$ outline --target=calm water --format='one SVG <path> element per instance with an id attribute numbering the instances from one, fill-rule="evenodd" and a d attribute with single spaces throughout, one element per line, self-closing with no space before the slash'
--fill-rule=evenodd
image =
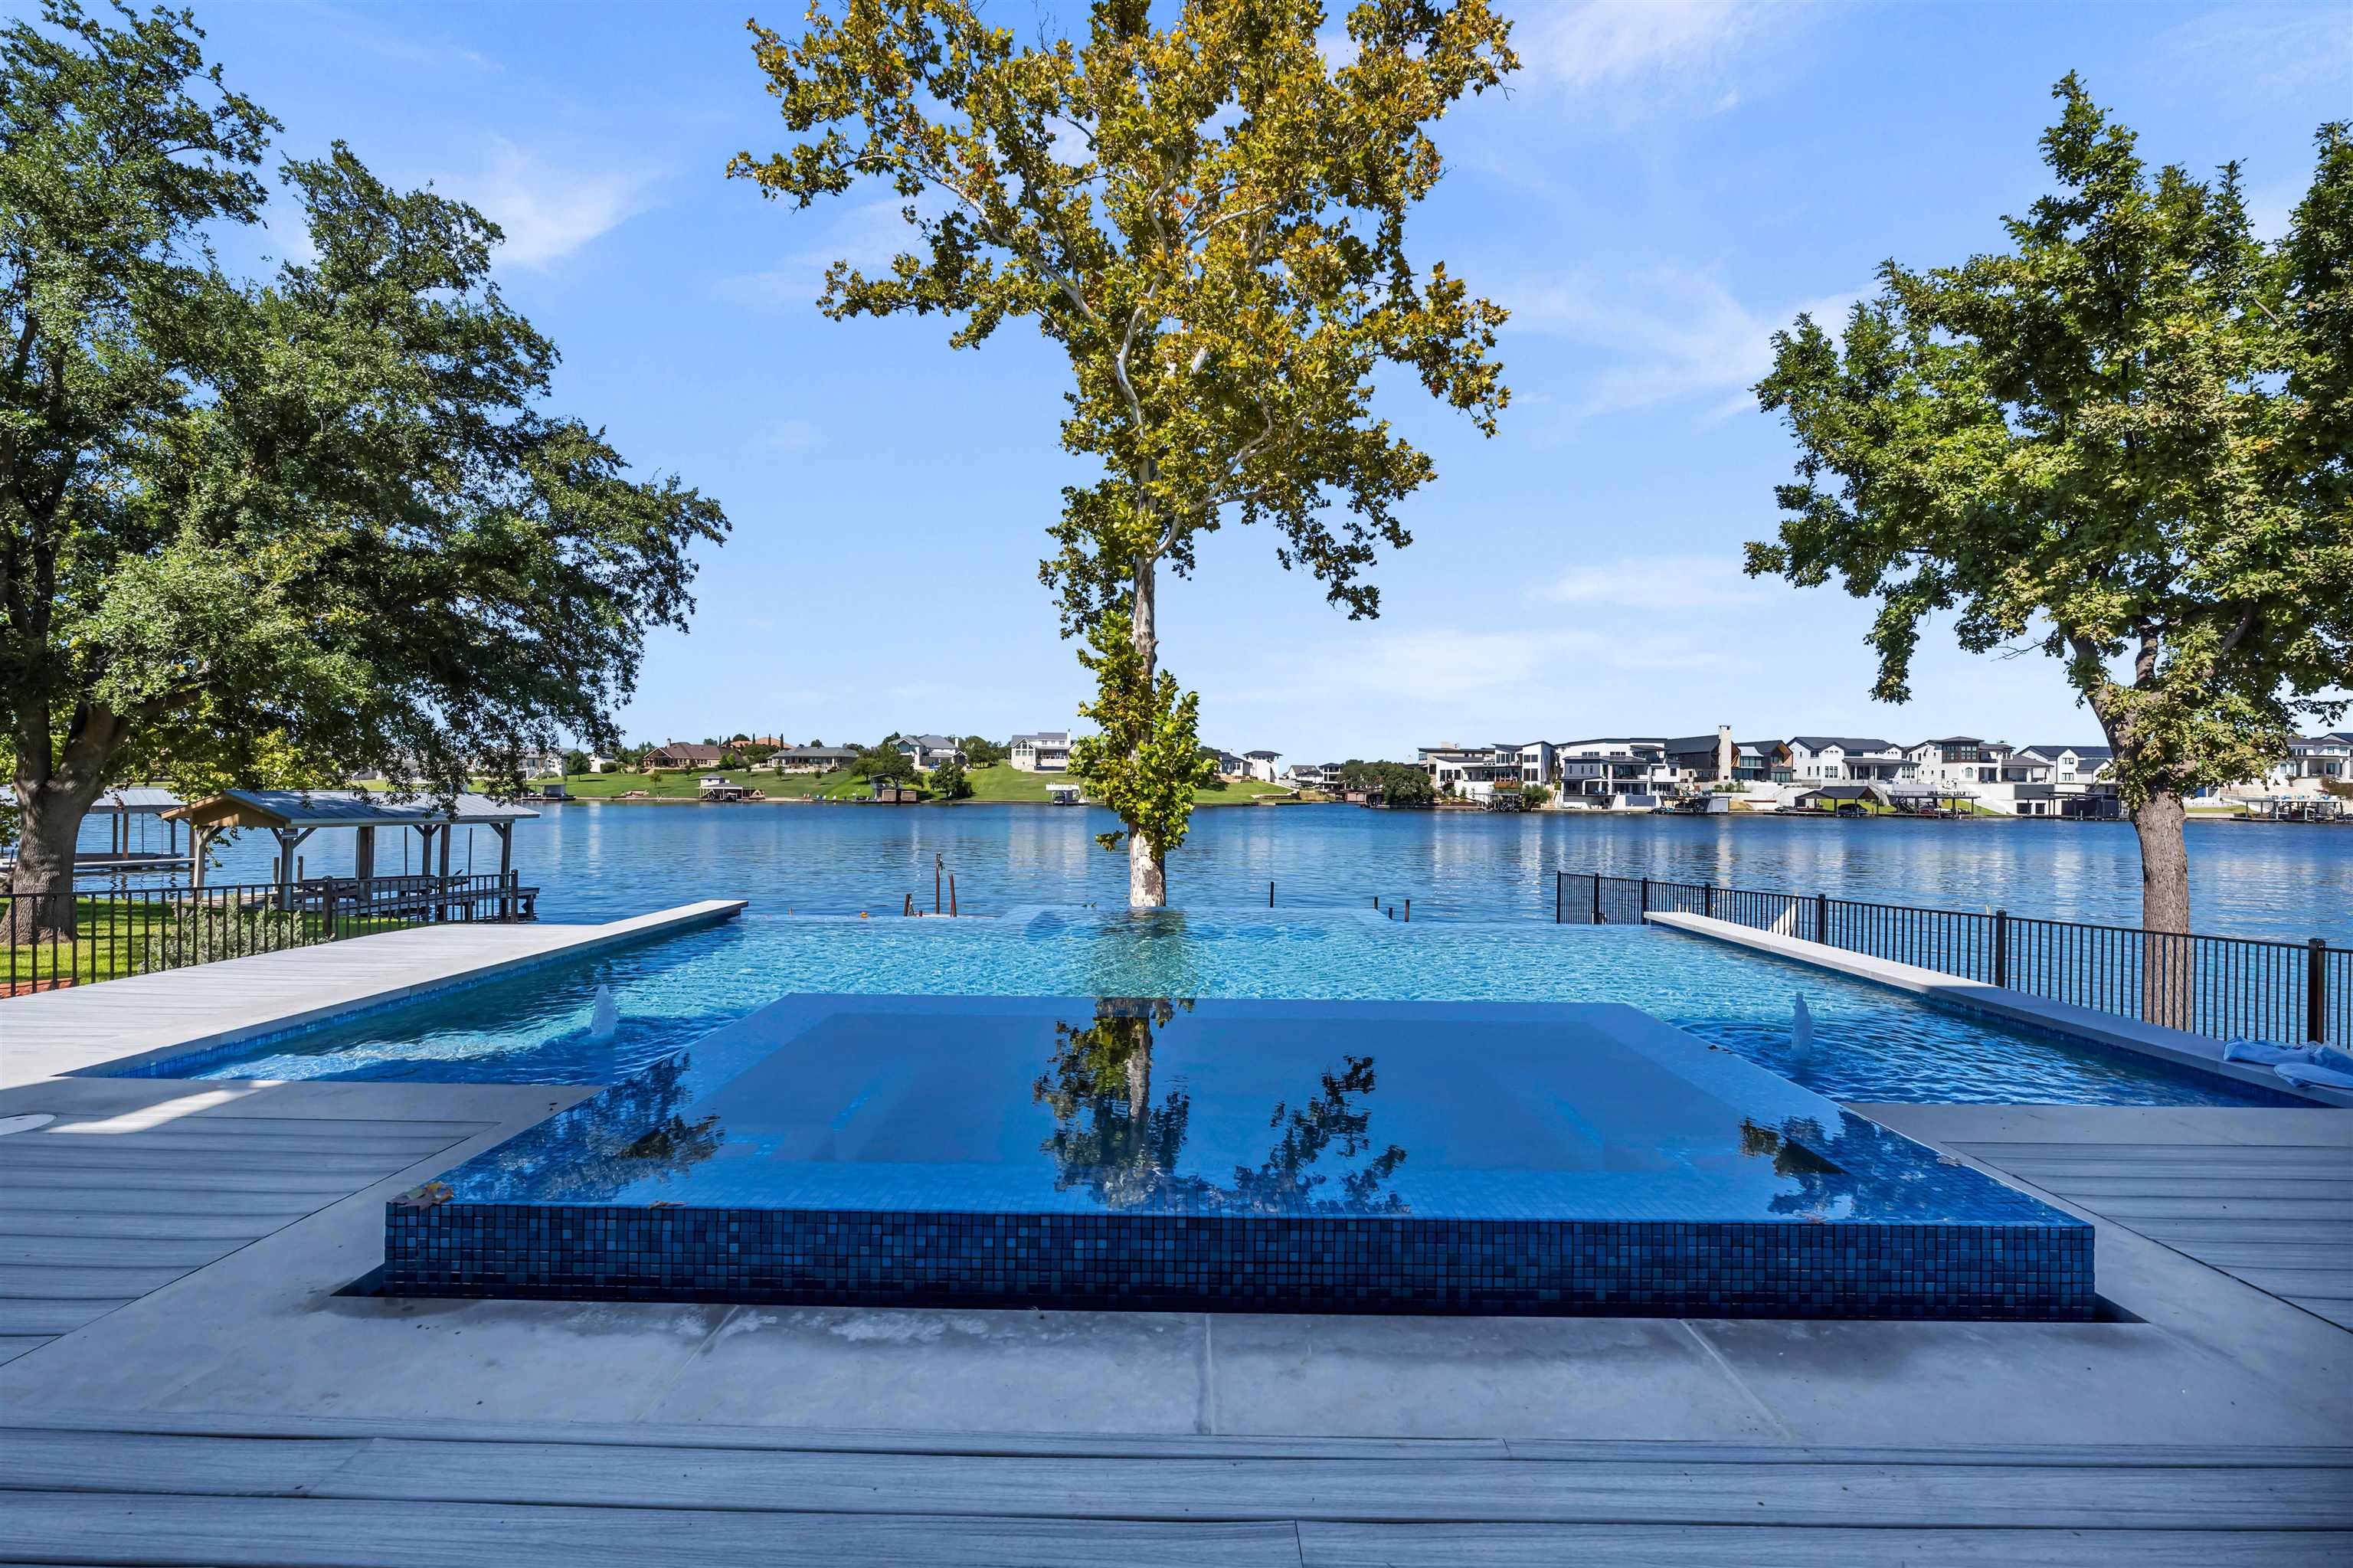
<path id="1" fill-rule="evenodd" d="M 881 1209 L 985 1213 L 1368 1215 L 1536 1220 L 1584 1216 L 1678 1221 L 1873 1220 L 1905 1223 L 2065 1224 L 2055 1212 L 1785 1081 L 1620 1008 L 1210 1000 L 796 996 L 712 1033 L 680 1056 L 476 1158 L 447 1176 L 459 1202 L 644 1205 L 667 1202 L 704 1209 Z"/>
<path id="2" fill-rule="evenodd" d="M 1630 1003 L 1831 1098 L 1885 1101 L 2168 1104 L 2290 1103 L 2207 1076 L 1921 1005 L 1905 996 L 1702 939 L 1643 927 L 1389 921 L 1349 913 L 1192 912 L 1133 917 L 1124 911 L 1067 910 L 958 921 L 794 917 L 753 914 L 723 927 L 520 974 L 431 1001 L 168 1071 L 177 1076 L 572 1083 L 634 1082 L 673 1054 L 781 997 L 795 993 Z M 609 1035 L 593 1025 L 598 987 L 611 990 L 619 1017 Z M 1814 1022 L 1810 1047 L 1793 1038 L 1793 1007 L 1802 994 Z M 1454 1046 L 1475 1055 L 1479 1027 L 1466 1018 Z"/>
<path id="3" fill-rule="evenodd" d="M 1372 900 L 1413 900 L 1416 919 L 1551 920 L 1555 871 L 1591 871 L 2086 920 L 2137 923 L 2140 895 L 2137 848 L 2128 824 L 2008 821 L 1948 822 L 1390 812 L 1332 806 L 1206 809 L 1169 868 L 1173 900 L 1196 906 L 1263 905 L 1271 879 L 1279 907 L 1368 907 Z M 907 895 L 929 907 L 935 855 L 945 860 L 964 910 L 991 913 L 1018 904 L 1124 904 L 1124 860 L 1094 845 L 1091 835 L 1117 827 L 1106 812 L 1044 807 L 921 808 L 581 804 L 555 807 L 515 830 L 517 863 L 549 919 L 605 920 L 707 896 L 744 896 L 761 911 L 895 913 Z M 2290 824 L 2193 823 L 2189 827 L 2197 928 L 2228 934 L 2353 942 L 2353 828 Z M 273 844 L 250 833 L 228 849 L 224 880 L 266 879 Z M 352 834 L 320 833 L 301 852 L 309 873 L 349 872 Z M 497 844 L 486 830 L 453 844 L 453 867 L 496 868 Z M 397 870 L 414 835 L 384 835 L 378 868 Z"/>

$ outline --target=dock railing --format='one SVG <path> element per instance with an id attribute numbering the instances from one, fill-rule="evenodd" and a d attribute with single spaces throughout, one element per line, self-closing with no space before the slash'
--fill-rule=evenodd
<path id="1" fill-rule="evenodd" d="M 1556 921 L 1566 925 L 1639 925 L 1651 913 L 1695 915 L 2208 1036 L 2353 1045 L 2353 948 L 2332 946 L 2318 936 L 2304 942 L 2167 932 L 1983 911 L 1941 909 L 1657 879 L 1564 872 L 1556 874 Z"/>
<path id="2" fill-rule="evenodd" d="M 421 924 L 458 921 L 498 922 L 534 917 L 537 891 L 509 874 L 312 879 L 290 885 L 249 884 L 0 893 L 0 998 L 343 939 Z"/>

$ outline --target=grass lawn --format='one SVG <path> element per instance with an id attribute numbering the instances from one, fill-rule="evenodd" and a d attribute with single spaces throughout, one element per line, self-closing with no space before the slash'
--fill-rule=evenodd
<path id="1" fill-rule="evenodd" d="M 0 996 L 15 988 L 42 985 L 60 977 L 79 985 L 200 962 L 318 943 L 329 938 L 323 917 L 311 914 L 165 904 L 160 901 L 78 897 L 75 941 L 0 948 Z M 399 928 L 410 922 L 389 917 L 355 922 L 347 916 L 336 921 L 336 933 L 345 938 Z"/>
<path id="2" fill-rule="evenodd" d="M 839 772 L 819 775 L 783 775 L 754 769 L 713 769 L 709 774 L 763 792 L 770 799 L 871 799 L 871 782 Z M 654 800 L 697 800 L 702 770 L 659 774 L 617 773 L 573 776 L 561 780 L 573 800 L 610 800 L 632 790 L 643 790 Z M 958 804 L 1005 803 L 1049 803 L 1049 785 L 1067 780 L 1067 775 L 1028 772 L 1002 764 L 967 770 L 973 796 Z M 1262 800 L 1289 800 L 1293 792 L 1283 787 L 1250 779 L 1196 792 L 1198 806 L 1249 805 Z M 533 787 L 557 779 L 533 780 Z"/>

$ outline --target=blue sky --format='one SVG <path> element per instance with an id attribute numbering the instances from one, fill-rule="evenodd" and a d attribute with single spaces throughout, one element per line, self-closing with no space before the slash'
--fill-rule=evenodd
<path id="1" fill-rule="evenodd" d="M 1422 215 L 1415 247 L 1515 313 L 1502 346 L 1515 399 L 1491 441 L 1401 385 L 1384 408 L 1435 455 L 1440 476 L 1406 508 L 1416 545 L 1381 564 L 1382 619 L 1352 624 L 1278 565 L 1265 534 L 1231 528 L 1207 542 L 1198 576 L 1163 593 L 1164 660 L 1201 695 L 1205 740 L 1310 758 L 1409 755 L 1419 743 L 1737 728 L 1743 733 L 1978 734 L 2020 741 L 2097 738 L 2051 661 L 1970 657 L 1933 641 L 1905 708 L 1870 703 L 1864 609 L 1834 589 L 1801 593 L 1738 576 L 1739 543 L 1769 535 L 1791 444 L 1745 391 L 1767 364 L 1767 334 L 1802 308 L 1842 308 L 1886 257 L 1935 265 L 2000 245 L 1999 219 L 2043 188 L 2036 148 L 2053 81 L 2071 68 L 2141 133 L 2146 155 L 2202 168 L 2242 158 L 2259 218 L 2275 231 L 2307 175 L 2316 124 L 2353 109 L 2353 22 L 2345 5 L 1505 3 L 1526 65 L 1509 95 L 1476 102 L 1439 127 L 1451 171 Z M 993 733 L 1067 726 L 1084 686 L 1035 570 L 1070 463 L 1055 446 L 1061 366 L 1018 323 L 977 352 L 951 352 L 938 320 L 832 324 L 811 306 L 827 260 L 887 254 L 898 220 L 883 192 L 797 214 L 721 175 L 730 154 L 782 142 L 741 25 L 747 10 L 784 28 L 801 0 L 701 5 L 196 4 L 215 58 L 287 124 L 281 148 L 305 154 L 341 136 L 385 177 L 466 196 L 507 226 L 502 286 L 565 352 L 555 404 L 606 427 L 636 463 L 678 471 L 727 505 L 734 538 L 706 559 L 691 634 L 655 640 L 625 729 L 640 739 L 780 729 L 797 739 L 872 739 L 892 729 Z M 1028 31 L 1071 8 L 996 0 L 992 11 Z"/>

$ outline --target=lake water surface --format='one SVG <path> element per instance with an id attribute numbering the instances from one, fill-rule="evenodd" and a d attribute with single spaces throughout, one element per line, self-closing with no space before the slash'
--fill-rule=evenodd
<path id="1" fill-rule="evenodd" d="M 1379 811 L 1337 805 L 1203 809 L 1170 865 L 1171 902 L 1189 907 L 1265 906 L 1271 880 L 1279 908 L 1341 908 L 1413 899 L 1415 919 L 1551 920 L 1555 872 L 1598 872 L 2099 922 L 2137 923 L 2141 893 L 2137 843 L 2129 825 L 2008 820 L 1945 821 Z M 918 807 L 581 803 L 554 806 L 515 830 L 516 863 L 550 919 L 602 921 L 704 897 L 744 897 L 764 912 L 896 914 L 907 895 L 930 907 L 936 856 L 954 875 L 960 908 L 980 914 L 1027 904 L 1123 905 L 1125 860 L 1092 842 L 1118 823 L 1099 810 L 1017 806 Z M 2353 943 L 2353 827 L 2194 821 L 2189 828 L 2196 928 L 2225 934 Z M 264 834 L 230 844 L 216 880 L 266 880 L 274 843 Z M 322 832 L 302 848 L 306 872 L 349 872 L 353 834 Z M 453 844 L 453 868 L 495 869 L 498 844 L 485 829 Z M 406 833 L 380 836 L 378 870 L 396 871 L 416 840 Z"/>

